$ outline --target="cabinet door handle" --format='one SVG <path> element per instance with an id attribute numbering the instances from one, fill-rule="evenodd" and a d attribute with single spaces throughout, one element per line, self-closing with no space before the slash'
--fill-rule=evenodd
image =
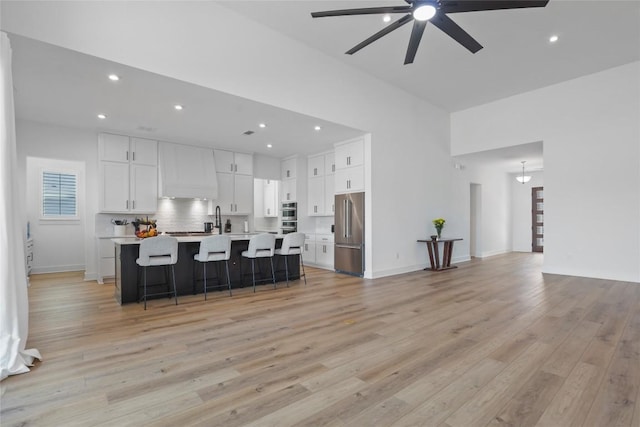
<path id="1" fill-rule="evenodd" d="M 135 161 L 135 151 L 133 151 L 132 154 L 132 161 L 136 162 Z"/>
<path id="2" fill-rule="evenodd" d="M 129 151 L 126 151 L 126 159 L 128 162 L 129 158 Z"/>
<path id="3" fill-rule="evenodd" d="M 234 172 L 237 172 L 237 164 L 234 164 Z"/>
<path id="4" fill-rule="evenodd" d="M 135 200 L 133 200 L 132 203 L 132 209 L 135 209 Z"/>
<path id="5" fill-rule="evenodd" d="M 234 171 L 233 167 L 234 165 L 232 164 L 234 163 L 230 164 L 230 172 L 233 172 Z"/>
<path id="6" fill-rule="evenodd" d="M 230 204 L 230 212 L 233 212 L 233 204 Z"/>
<path id="7" fill-rule="evenodd" d="M 129 209 L 129 200 L 127 200 L 126 203 L 126 209 Z"/>

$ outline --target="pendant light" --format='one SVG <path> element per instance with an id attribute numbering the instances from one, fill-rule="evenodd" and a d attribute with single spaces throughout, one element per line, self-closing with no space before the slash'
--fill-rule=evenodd
<path id="1" fill-rule="evenodd" d="M 522 175 L 520 176 L 516 176 L 516 180 L 521 183 L 524 184 L 530 181 L 531 180 L 531 176 L 529 175 L 525 175 L 525 165 L 526 161 L 521 161 L 522 165 Z"/>

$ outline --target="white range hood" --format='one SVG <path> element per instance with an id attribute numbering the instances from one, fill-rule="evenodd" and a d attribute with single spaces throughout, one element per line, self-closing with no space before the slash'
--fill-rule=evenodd
<path id="1" fill-rule="evenodd" d="M 214 158 L 214 150 L 210 148 L 198 147 L 164 142 L 160 142 L 159 147 L 159 197 L 190 198 L 217 199 L 218 195 L 218 188 Z"/>

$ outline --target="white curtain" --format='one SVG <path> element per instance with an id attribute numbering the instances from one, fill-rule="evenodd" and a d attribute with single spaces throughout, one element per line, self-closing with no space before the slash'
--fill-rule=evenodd
<path id="1" fill-rule="evenodd" d="M 11 49 L 9 39 L 6 33 L 0 32 L 1 55 L 0 60 L 1 97 L 0 114 L 0 305 L 0 381 L 10 375 L 28 372 L 35 358 L 41 359 L 39 352 L 34 349 L 25 350 L 28 333 L 28 303 L 25 249 L 25 218 L 22 200 L 17 190 L 15 180 L 18 178 L 12 76 L 11 67 Z"/>

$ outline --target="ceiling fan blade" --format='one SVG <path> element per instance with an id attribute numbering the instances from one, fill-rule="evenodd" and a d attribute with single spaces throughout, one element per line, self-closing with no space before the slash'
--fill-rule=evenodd
<path id="1" fill-rule="evenodd" d="M 441 4 L 440 11 L 446 13 L 452 13 L 478 11 L 522 8 L 545 7 L 549 0 L 442 0 Z"/>
<path id="2" fill-rule="evenodd" d="M 405 24 L 413 19 L 413 17 L 411 14 L 407 14 L 398 20 L 391 24 L 390 24 L 382 30 L 378 32 L 373 35 L 346 52 L 346 54 L 353 54 L 375 41 Z"/>
<path id="3" fill-rule="evenodd" d="M 439 13 L 431 19 L 431 23 L 469 50 L 474 53 L 483 48 L 478 42 L 459 26 L 447 16 L 443 13 Z"/>
<path id="4" fill-rule="evenodd" d="M 390 6 L 386 7 L 381 7 L 363 8 L 351 9 L 337 10 L 317 12 L 312 12 L 311 14 L 312 18 L 325 17 L 356 15 L 376 14 L 393 13 L 407 13 L 411 11 L 411 6 Z"/>
<path id="5" fill-rule="evenodd" d="M 414 24 L 412 30 L 411 36 L 407 50 L 404 63 L 405 65 L 408 64 L 413 63 L 416 54 L 424 31 L 426 27 L 428 21 L 422 21 L 414 20 Z"/>

